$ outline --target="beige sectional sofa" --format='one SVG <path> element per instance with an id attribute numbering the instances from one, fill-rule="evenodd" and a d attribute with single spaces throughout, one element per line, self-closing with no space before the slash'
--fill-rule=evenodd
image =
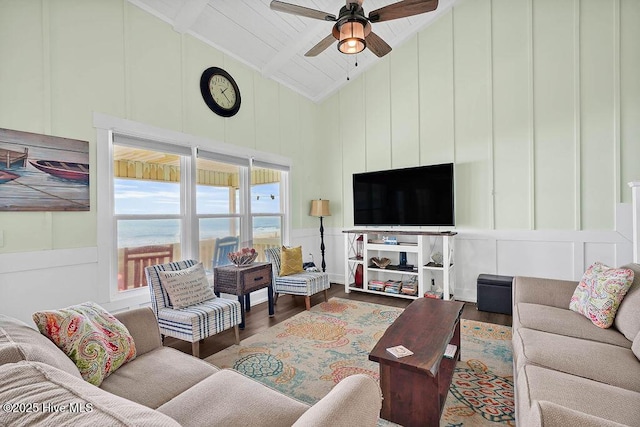
<path id="1" fill-rule="evenodd" d="M 343 380 L 326 396 L 312 407 L 284 395 L 232 370 L 221 370 L 206 362 L 168 347 L 163 347 L 156 320 L 150 308 L 141 308 L 115 315 L 133 335 L 138 355 L 109 376 L 97 387 L 83 380 L 73 362 L 49 340 L 23 322 L 0 315 L 0 404 L 0 426 L 154 426 L 331 426 L 376 425 L 381 405 L 380 389 L 374 380 L 364 375 L 353 375 Z"/>
<path id="2" fill-rule="evenodd" d="M 640 264 L 633 264 L 625 266 L 634 270 L 634 281 L 618 310 L 613 327 L 602 330 L 584 316 L 568 309 L 571 298 L 578 282 L 524 277 L 515 277 L 513 285 L 513 347 L 517 426 L 524 426 L 640 426 Z"/>

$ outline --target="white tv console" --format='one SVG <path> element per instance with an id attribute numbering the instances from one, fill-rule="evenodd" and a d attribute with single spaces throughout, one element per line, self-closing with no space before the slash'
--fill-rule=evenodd
<path id="1" fill-rule="evenodd" d="M 458 233 L 451 231 L 438 232 L 428 231 L 410 231 L 367 229 L 343 230 L 345 238 L 345 293 L 356 291 L 395 297 L 413 299 L 423 296 L 425 292 L 431 290 L 431 279 L 435 280 L 436 284 L 442 291 L 444 299 L 448 300 L 453 298 L 454 290 L 454 265 L 453 260 L 454 236 Z M 392 280 L 410 281 L 417 280 L 418 291 L 416 296 L 392 293 L 370 289 L 369 284 L 371 280 L 383 281 Z M 391 259 L 391 264 L 385 268 L 378 268 L 370 262 L 372 257 L 387 258 Z M 443 257 L 442 265 L 434 265 L 429 261 L 434 252 L 441 252 Z M 414 265 L 411 269 L 399 269 L 401 252 L 407 253 L 407 265 Z M 362 287 L 356 287 L 356 272 L 360 267 L 362 271 Z M 358 239 L 362 235 L 361 257 L 358 256 Z M 394 237 L 397 244 L 383 243 Z"/>

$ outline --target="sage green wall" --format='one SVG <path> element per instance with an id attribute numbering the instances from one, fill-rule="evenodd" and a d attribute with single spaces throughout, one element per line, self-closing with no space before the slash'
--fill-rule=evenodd
<path id="1" fill-rule="evenodd" d="M 385 59 L 322 104 L 319 113 L 325 128 L 322 141 L 331 152 L 325 156 L 343 182 L 326 181 L 326 192 L 342 202 L 341 211 L 335 211 L 329 225 L 352 226 L 351 174 L 355 172 L 450 162 L 456 163 L 456 193 L 457 225 L 462 228 L 515 229 L 614 230 L 616 202 L 630 202 L 629 181 L 640 179 L 640 78 L 640 0 L 461 0 L 450 12 L 394 51 Z"/>
<path id="2" fill-rule="evenodd" d="M 0 127 L 90 141 L 90 159 L 92 172 L 91 211 L 87 213 L 0 213 L 0 230 L 5 238 L 0 253 L 63 248 L 96 246 L 96 132 L 92 125 L 94 111 L 168 129 L 291 157 L 294 165 L 292 172 L 293 228 L 316 226 L 315 218 L 308 217 L 308 200 L 320 196 L 318 186 L 303 183 L 316 182 L 320 167 L 314 159 L 318 152 L 315 136 L 318 106 L 193 37 L 175 32 L 171 26 L 123 0 L 1 0 L 0 8 Z M 226 119 L 214 115 L 203 102 L 199 90 L 199 77 L 204 68 L 215 65 L 224 68 L 234 76 L 242 91 L 242 108 L 234 118 Z"/>

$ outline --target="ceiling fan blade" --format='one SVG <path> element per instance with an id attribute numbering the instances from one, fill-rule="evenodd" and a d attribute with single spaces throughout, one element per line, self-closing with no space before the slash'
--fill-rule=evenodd
<path id="1" fill-rule="evenodd" d="M 337 20 L 335 15 L 325 12 L 296 5 L 275 0 L 270 2 L 270 8 L 273 10 L 300 16 L 322 20 L 329 21 L 335 21 Z"/>
<path id="2" fill-rule="evenodd" d="M 318 43 L 305 54 L 305 56 L 310 57 L 314 57 L 321 53 L 334 43 L 336 40 L 332 33 L 326 37 Z"/>
<path id="3" fill-rule="evenodd" d="M 367 48 L 377 56 L 382 57 L 389 53 L 392 49 L 385 41 L 373 32 L 370 32 L 365 38 Z"/>
<path id="4" fill-rule="evenodd" d="M 438 7 L 438 0 L 405 0 L 374 10 L 369 13 L 369 18 L 370 22 L 379 22 L 402 18 L 433 11 Z"/>

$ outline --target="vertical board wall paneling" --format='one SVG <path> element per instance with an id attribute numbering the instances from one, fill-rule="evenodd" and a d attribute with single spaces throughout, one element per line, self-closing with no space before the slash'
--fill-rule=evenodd
<path id="1" fill-rule="evenodd" d="M 280 144 L 279 109 L 273 106 L 279 104 L 279 95 L 278 84 L 273 80 L 262 78 L 258 73 L 254 73 L 255 109 L 255 117 L 256 149 L 262 151 L 280 152 Z"/>
<path id="2" fill-rule="evenodd" d="M 304 228 L 315 227 L 319 221 L 318 218 L 309 216 L 310 200 L 318 198 L 325 198 L 320 193 L 320 188 L 319 179 L 317 179 L 323 171 L 327 171 L 318 160 L 319 151 L 317 134 L 308 130 L 313 129 L 317 108 L 315 104 L 312 104 L 299 95 L 300 124 L 299 137 L 299 144 L 302 149 L 298 157 L 294 160 L 296 164 L 300 165 L 302 169 L 297 175 L 296 179 L 302 180 L 303 184 L 300 188 L 300 218 L 299 227 Z"/>
<path id="3" fill-rule="evenodd" d="M 462 3 L 463 7 L 455 8 L 453 12 L 454 28 L 454 69 L 455 103 L 456 213 L 456 225 L 473 228 L 491 228 L 493 206 L 491 193 L 492 171 L 491 149 L 492 139 L 492 129 L 491 112 L 492 108 L 491 85 L 491 35 L 490 2 L 485 0 Z"/>
<path id="4" fill-rule="evenodd" d="M 631 192 L 626 183 L 633 181 L 640 181 L 640 82 L 639 74 L 640 66 L 640 50 L 639 46 L 640 34 L 640 1 L 634 0 L 620 0 L 620 85 L 621 89 L 620 104 L 620 134 L 621 144 L 620 153 L 621 163 L 620 180 L 621 202 L 631 203 Z"/>
<path id="5" fill-rule="evenodd" d="M 346 226 L 353 226 L 352 174 L 365 171 L 366 167 L 366 160 L 365 155 L 366 151 L 365 132 L 365 98 L 364 94 L 365 84 L 363 75 L 353 81 L 340 92 L 339 120 L 341 132 L 342 156 L 344 160 L 343 167 L 343 221 Z"/>
<path id="6" fill-rule="evenodd" d="M 614 87 L 615 75 L 618 71 L 615 66 L 615 43 L 614 0 L 582 0 L 580 10 L 580 103 L 581 114 L 580 149 L 581 229 L 614 229 L 617 176 L 617 147 L 615 119 L 617 94 Z"/>
<path id="7" fill-rule="evenodd" d="M 453 162 L 455 157 L 454 152 L 454 102 L 453 59 L 452 14 L 448 13 L 440 18 L 425 30 L 418 35 L 419 74 L 420 148 L 420 165 L 427 165 Z"/>
<path id="8" fill-rule="evenodd" d="M 122 59 L 124 55 L 122 9 L 124 4 L 109 2 L 90 1 L 79 4 L 71 4 L 67 2 L 52 2 L 48 4 L 49 18 L 49 34 L 50 64 L 49 73 L 51 84 L 51 134 L 90 141 L 90 164 L 96 165 L 95 132 L 88 112 L 96 110 L 121 115 L 125 113 L 124 77 L 125 73 Z M 75 213 L 56 212 L 46 214 L 51 216 L 51 236 L 52 248 L 87 247 L 95 245 L 97 220 L 95 172 L 91 181 L 91 212 Z"/>
<path id="9" fill-rule="evenodd" d="M 183 97 L 185 101 L 185 115 L 183 126 L 185 132 L 197 135 L 203 135 L 215 140 L 224 140 L 224 118 L 211 111 L 205 103 L 200 90 L 200 78 L 204 70 L 214 66 L 222 67 L 224 56 L 221 52 L 215 51 L 205 44 L 195 38 L 183 35 L 184 56 L 187 63 L 183 66 L 185 75 L 183 81 Z"/>
<path id="10" fill-rule="evenodd" d="M 290 182 L 291 208 L 292 221 L 291 224 L 293 228 L 297 228 L 300 221 L 301 210 L 298 204 L 300 200 L 300 192 L 305 183 L 298 177 L 302 172 L 302 165 L 297 162 L 301 149 L 299 143 L 300 128 L 299 113 L 297 102 L 298 95 L 281 87 L 279 96 L 280 118 L 281 154 L 285 155 L 293 159 L 294 164 L 291 170 Z"/>
<path id="11" fill-rule="evenodd" d="M 254 89 L 254 71 L 248 68 L 232 58 L 225 55 L 224 64 L 224 68 L 234 79 L 239 87 L 241 95 L 241 106 L 239 111 L 235 116 L 225 119 L 225 142 L 244 147 L 255 148 L 255 124 Z"/>
<path id="12" fill-rule="evenodd" d="M 50 61 L 52 120 L 52 134 L 91 141 L 95 140 L 95 132 L 88 111 L 99 111 L 120 116 L 124 115 L 125 94 L 123 89 L 125 72 L 123 63 L 124 49 L 122 10 L 124 4 L 117 2 L 104 2 L 91 0 L 79 3 L 67 2 L 49 2 L 50 20 Z"/>
<path id="13" fill-rule="evenodd" d="M 50 68 L 48 44 L 49 34 L 44 32 L 43 23 L 48 23 L 49 15 L 45 11 L 46 7 L 40 2 L 3 2 L 0 16 L 0 57 L 11 59 L 2 61 L 0 68 L 0 127 L 38 133 L 50 131 L 50 118 L 51 110 L 50 93 L 49 76 L 44 73 Z M 24 251 L 34 247 L 40 249 L 51 249 L 50 216 L 37 212 L 2 212 L 0 228 L 3 232 L 4 245 L 0 250 Z M 20 55 L 12 55 L 18 33 L 22 44 Z"/>
<path id="14" fill-rule="evenodd" d="M 342 151 L 340 131 L 340 93 L 329 98 L 319 105 L 317 110 L 321 119 L 316 122 L 318 138 L 317 142 L 319 146 L 318 159 L 321 165 L 320 184 L 318 197 L 329 199 L 332 216 L 324 219 L 324 227 L 342 227 L 344 223 L 344 165 L 345 161 L 342 155 Z M 351 178 L 349 175 L 349 183 Z"/>
<path id="15" fill-rule="evenodd" d="M 127 87 L 131 111 L 129 119 L 140 122 L 171 129 L 182 129 L 182 103 L 181 48 L 180 35 L 165 23 L 129 3 L 126 3 L 127 14 L 126 31 L 127 40 L 125 40 L 127 55 L 126 61 L 127 71 L 130 81 Z"/>
<path id="16" fill-rule="evenodd" d="M 494 0 L 492 14 L 493 91 L 493 148 L 495 222 L 495 229 L 526 229 L 530 227 L 532 209 L 530 191 L 531 170 L 530 147 L 533 139 L 531 126 L 530 69 L 529 56 L 530 38 L 530 10 L 526 1 Z"/>
<path id="17" fill-rule="evenodd" d="M 365 125 L 366 145 L 365 149 L 366 161 L 365 167 L 367 171 L 383 170 L 391 168 L 391 113 L 390 62 L 389 56 L 387 56 L 363 76 L 365 84 Z"/>
<path id="18" fill-rule="evenodd" d="M 579 131 L 576 126 L 576 72 L 577 62 L 575 48 L 575 43 L 577 20 L 574 1 L 536 0 L 533 4 L 534 115 L 535 119 L 535 156 L 534 160 L 536 229 L 576 229 L 577 208 L 576 204 L 576 138 Z"/>
<path id="19" fill-rule="evenodd" d="M 50 98 L 44 93 L 45 81 L 44 69 L 49 67 L 49 51 L 45 51 L 44 44 L 48 42 L 49 34 L 43 34 L 43 21 L 48 21 L 48 15 L 43 16 L 43 4 L 39 2 L 3 2 L 0 11 L 0 54 L 3 59 L 0 68 L 0 123 L 0 127 L 38 133 L 45 133 L 45 116 L 50 116 Z M 21 44 L 21 55 L 12 55 L 18 36 Z"/>
<path id="20" fill-rule="evenodd" d="M 397 168 L 418 166 L 420 145 L 419 140 L 419 121 L 420 113 L 419 106 L 418 77 L 419 73 L 418 66 L 418 36 L 414 36 L 401 46 L 393 50 L 390 60 L 391 138 L 392 143 L 391 150 L 392 167 Z"/>

